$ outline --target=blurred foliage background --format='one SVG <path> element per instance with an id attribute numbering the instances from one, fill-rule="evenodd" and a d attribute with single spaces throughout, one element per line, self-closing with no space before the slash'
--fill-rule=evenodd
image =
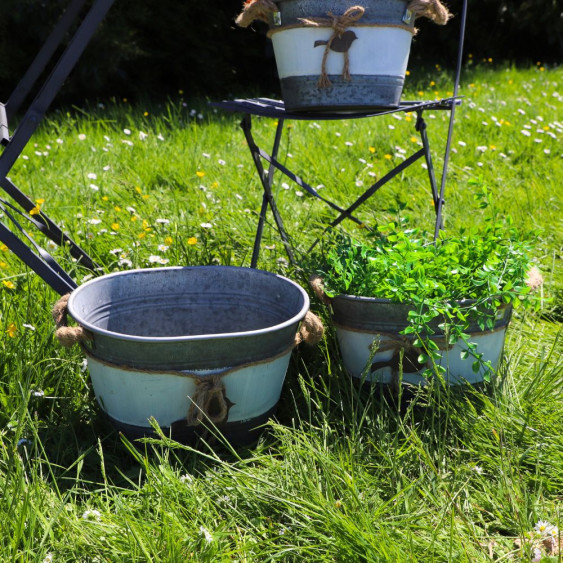
<path id="1" fill-rule="evenodd" d="M 255 94 L 277 96 L 279 92 L 271 42 L 266 37 L 267 26 L 258 23 L 249 29 L 237 28 L 233 20 L 241 9 L 242 0 L 117 0 L 57 99 L 58 103 L 107 98 L 114 96 L 131 99 L 158 99 L 177 94 L 181 89 L 185 96 L 227 97 Z M 476 63 L 482 60 L 520 64 L 559 64 L 563 54 L 562 8 L 559 0 L 472 0 L 469 4 L 464 55 Z M 70 0 L 1 0 L 0 6 L 0 99 L 5 101 Z M 425 21 L 416 24 L 419 29 L 411 51 L 410 68 L 437 64 L 446 69 L 453 68 L 456 61 L 462 0 L 450 0 L 447 4 L 454 17 L 444 28 Z"/>

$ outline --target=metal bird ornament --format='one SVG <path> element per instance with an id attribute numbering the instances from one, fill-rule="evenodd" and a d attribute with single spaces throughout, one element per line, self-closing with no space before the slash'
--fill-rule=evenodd
<path id="1" fill-rule="evenodd" d="M 346 53 L 349 49 L 353 42 L 353 41 L 357 39 L 357 36 L 354 31 L 349 30 L 344 32 L 339 36 L 335 37 L 330 43 L 328 40 L 318 40 L 314 42 L 314 47 L 322 46 L 323 45 L 327 46 L 330 50 L 341 53 Z"/>

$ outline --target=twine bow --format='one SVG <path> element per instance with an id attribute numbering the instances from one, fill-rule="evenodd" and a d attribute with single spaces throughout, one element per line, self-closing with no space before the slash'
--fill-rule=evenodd
<path id="1" fill-rule="evenodd" d="M 187 422 L 189 426 L 194 426 L 198 425 L 204 420 L 208 420 L 217 426 L 227 421 L 229 410 L 233 403 L 226 397 L 225 386 L 219 374 L 196 379 L 196 388 L 195 392 L 191 398 L 191 403 L 187 417 Z"/>
<path id="2" fill-rule="evenodd" d="M 310 311 L 308 311 L 303 320 L 300 328 L 295 337 L 294 346 L 296 346 L 303 342 L 310 345 L 315 345 L 321 340 L 324 334 L 324 327 L 320 318 Z"/>
<path id="3" fill-rule="evenodd" d="M 68 324 L 68 300 L 70 296 L 70 293 L 61 297 L 54 305 L 52 311 L 52 315 L 56 325 L 55 335 L 61 345 L 67 348 L 71 348 L 74 344 L 90 340 L 92 340 L 92 335 L 81 326 L 69 327 Z"/>
<path id="4" fill-rule="evenodd" d="M 332 85 L 326 70 L 326 64 L 329 52 L 335 40 L 340 38 L 353 23 L 361 19 L 365 12 L 365 8 L 361 6 L 352 6 L 345 11 L 342 15 L 336 16 L 331 12 L 327 12 L 327 17 L 298 18 L 305 26 L 318 27 L 329 27 L 333 29 L 333 33 L 326 43 L 321 66 L 321 74 L 317 84 L 318 88 L 326 88 Z M 351 80 L 349 69 L 349 55 L 347 47 L 343 52 L 344 56 L 344 62 L 342 74 L 343 79 L 347 81 Z M 325 43 L 316 42 L 315 46 Z"/>

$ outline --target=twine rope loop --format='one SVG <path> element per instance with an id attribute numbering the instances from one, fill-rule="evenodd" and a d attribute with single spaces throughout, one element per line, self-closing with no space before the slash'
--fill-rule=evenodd
<path id="1" fill-rule="evenodd" d="M 247 27 L 256 20 L 268 23 L 271 14 L 279 11 L 277 6 L 273 0 L 246 0 L 243 6 L 242 12 L 238 16 L 234 22 L 241 27 L 245 28 Z"/>
<path id="2" fill-rule="evenodd" d="M 60 298 L 53 307 L 52 314 L 56 326 L 55 335 L 60 344 L 66 348 L 69 348 L 78 343 L 93 339 L 92 335 L 81 326 L 69 327 L 68 324 L 68 300 L 70 296 L 70 292 Z"/>
<path id="3" fill-rule="evenodd" d="M 426 17 L 438 25 L 445 25 L 452 16 L 452 15 L 444 5 L 438 0 L 413 0 L 408 4 L 407 9 L 413 13 L 417 17 Z"/>

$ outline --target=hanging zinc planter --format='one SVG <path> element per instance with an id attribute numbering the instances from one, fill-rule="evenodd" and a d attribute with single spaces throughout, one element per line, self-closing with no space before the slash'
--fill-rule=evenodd
<path id="1" fill-rule="evenodd" d="M 59 301 L 53 312 L 57 327 L 57 337 L 65 347 L 79 341 L 87 359 L 88 367 L 97 402 L 116 428 L 132 439 L 151 434 L 151 419 L 155 419 L 165 433 L 182 442 L 190 442 L 212 422 L 232 444 L 250 443 L 257 438 L 256 430 L 273 415 L 279 400 L 292 349 L 301 339 L 311 342 L 322 335 L 322 324 L 309 310 L 309 298 L 301 286 L 286 278 L 256 269 L 216 266 L 206 266 L 144 269 L 109 274 L 87 282 Z M 77 322 L 79 326 L 67 327 L 67 314 Z"/>
<path id="2" fill-rule="evenodd" d="M 366 0 L 360 5 L 343 0 L 247 0 L 236 22 L 244 28 L 255 20 L 267 21 L 270 27 L 268 35 L 272 39 L 283 99 L 288 110 L 299 111 L 331 110 L 340 111 L 364 110 L 398 106 L 402 92 L 412 38 L 415 32 L 414 22 L 417 17 L 425 16 L 440 24 L 445 24 L 451 15 L 438 0 Z"/>

